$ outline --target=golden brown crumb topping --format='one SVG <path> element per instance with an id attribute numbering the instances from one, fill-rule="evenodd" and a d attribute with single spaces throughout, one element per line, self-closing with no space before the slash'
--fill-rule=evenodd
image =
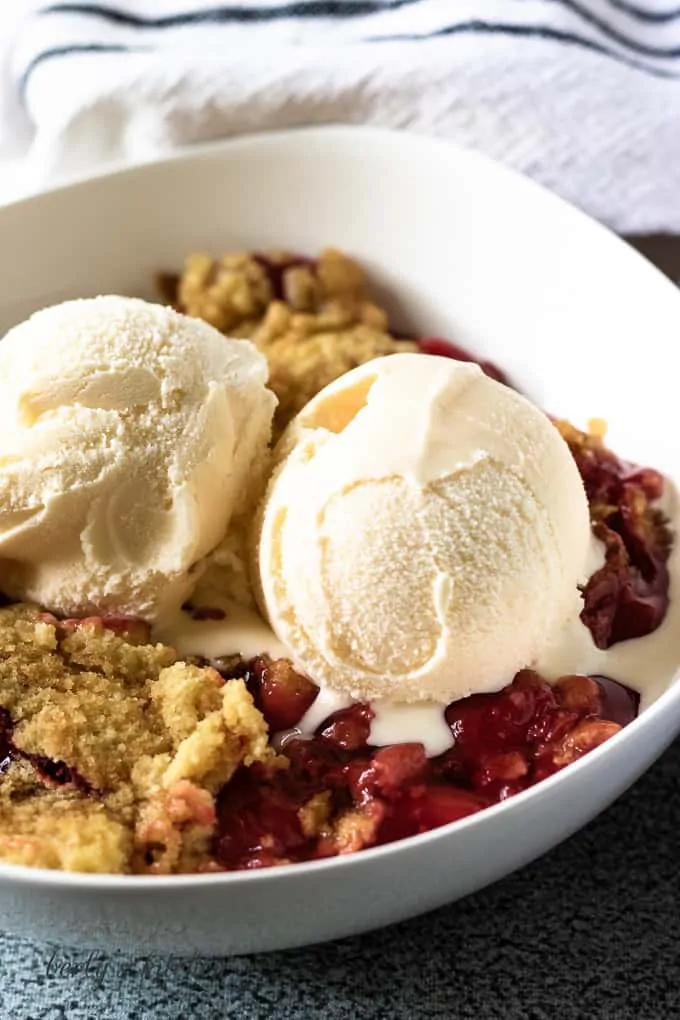
<path id="1" fill-rule="evenodd" d="M 275 424 L 279 431 L 320 389 L 350 369 L 382 355 L 415 349 L 416 344 L 393 337 L 388 330 L 387 313 L 370 299 L 364 270 L 354 261 L 335 249 L 326 249 L 315 263 L 284 253 L 268 253 L 262 257 L 233 252 L 215 260 L 203 253 L 188 256 L 182 275 L 170 285 L 168 296 L 182 312 L 206 320 L 227 335 L 251 339 L 267 358 L 270 366 L 270 385 L 280 401 Z"/>
<path id="2" fill-rule="evenodd" d="M 0 858 L 13 862 L 71 870 L 107 872 L 192 871 L 209 861 L 209 838 L 214 828 L 216 792 L 240 766 L 273 758 L 266 724 L 241 679 L 226 681 L 215 670 L 176 662 L 173 649 L 159 645 L 133 645 L 94 620 L 70 629 L 42 618 L 36 606 L 17 605 L 0 610 L 0 706 L 12 720 L 12 756 L 2 769 L 0 788 Z M 55 762 L 66 771 L 50 781 L 55 774 Z M 51 771 L 45 774 L 43 759 L 49 759 Z"/>

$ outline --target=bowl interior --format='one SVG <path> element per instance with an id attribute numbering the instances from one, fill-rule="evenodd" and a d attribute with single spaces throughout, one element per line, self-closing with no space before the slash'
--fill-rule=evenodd
<path id="1" fill-rule="evenodd" d="M 400 330 L 448 337 L 497 362 L 540 405 L 581 425 L 594 416 L 609 421 L 611 442 L 619 454 L 657 466 L 680 482 L 680 446 L 673 437 L 676 347 L 680 342 L 680 294 L 656 270 L 605 230 L 538 187 L 479 156 L 439 142 L 385 132 L 338 128 L 286 133 L 216 145 L 164 163 L 130 169 L 71 186 L 0 209 L 0 334 L 32 311 L 65 298 L 115 292 L 155 298 L 153 279 L 158 270 L 177 270 L 188 252 L 285 247 L 312 255 L 327 244 L 343 248 L 362 260 Z M 616 765 L 617 748 L 632 743 L 636 725 L 592 756 L 520 798 L 528 805 L 586 774 L 594 776 L 604 755 Z M 513 813 L 507 803 L 457 825 L 457 832 L 495 824 L 494 820 Z M 331 866 L 369 868 L 371 859 L 392 856 L 394 847 L 369 852 L 365 862 L 334 862 Z M 83 876 L 47 876 L 49 883 L 78 884 Z M 421 846 L 447 838 L 441 830 L 416 839 Z M 611 788 L 598 806 L 621 791 Z M 112 878 L 110 887 L 135 884 Z M 192 887 L 202 879 L 178 880 Z"/>

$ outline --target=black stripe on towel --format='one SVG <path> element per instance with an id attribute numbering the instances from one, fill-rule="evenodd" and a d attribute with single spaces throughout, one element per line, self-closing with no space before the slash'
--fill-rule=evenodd
<path id="1" fill-rule="evenodd" d="M 570 33 L 544 26 L 492 23 L 474 20 L 446 27 L 423 35 L 401 34 L 371 37 L 366 42 L 423 41 L 463 34 L 498 35 L 543 39 L 581 48 L 609 58 L 631 68 L 658 78 L 674 80 L 680 80 L 680 72 L 655 67 L 624 55 L 592 40 Z"/>
<path id="2" fill-rule="evenodd" d="M 394 10 L 420 2 L 420 0 L 359 0 L 349 3 L 338 0 L 296 0 L 288 4 L 267 7 L 229 6 L 214 7 L 156 17 L 146 17 L 108 6 L 89 3 L 53 3 L 42 10 L 43 14 L 68 13 L 95 18 L 106 22 L 135 28 L 140 30 L 172 28 L 195 24 L 255 23 L 296 18 L 354 18 Z M 552 0 L 600 32 L 604 39 L 627 49 L 633 54 L 647 58 L 674 59 L 680 56 L 680 46 L 667 48 L 648 45 L 626 35 L 593 13 L 578 0 Z"/>
<path id="3" fill-rule="evenodd" d="M 66 45 L 44 50 L 33 57 L 22 73 L 19 82 L 19 87 L 22 97 L 25 93 L 26 88 L 31 75 L 36 68 L 43 63 L 52 59 L 74 55 L 98 53 L 121 53 L 150 52 L 150 48 L 142 46 L 135 46 L 92 43 L 88 44 L 80 44 Z"/>
<path id="4" fill-rule="evenodd" d="M 472 35 L 503 36 L 540 39 L 577 47 L 599 54 L 640 72 L 662 79 L 680 80 L 680 72 L 668 71 L 633 60 L 588 39 L 546 27 L 470 21 L 445 28 L 427 35 L 419 36 L 409 35 L 379 36 L 367 41 L 376 43 L 396 41 L 416 42 L 459 35 Z M 23 94 L 34 69 L 49 60 L 86 53 L 112 53 L 153 52 L 151 47 L 95 44 L 80 44 L 44 50 L 32 59 L 21 76 L 20 85 Z"/>
<path id="5" fill-rule="evenodd" d="M 647 45 L 620 32 L 606 21 L 597 16 L 586 6 L 576 0 L 550 0 L 566 9 L 596 29 L 610 41 L 628 49 L 633 53 L 646 57 L 668 59 L 680 57 L 680 46 L 667 48 Z"/>
<path id="6" fill-rule="evenodd" d="M 360 0 L 350 3 L 344 0 L 295 0 L 289 3 L 277 6 L 262 7 L 236 6 L 220 6 L 155 17 L 148 17 L 104 5 L 89 3 L 53 3 L 41 10 L 41 14 L 64 13 L 93 17 L 110 23 L 138 29 L 158 29 L 180 27 L 184 25 L 211 23 L 241 23 L 262 22 L 295 18 L 355 18 L 382 12 L 396 10 L 421 2 L 421 0 Z"/>
<path id="7" fill-rule="evenodd" d="M 680 16 L 680 7 L 663 11 L 655 11 L 640 7 L 635 4 L 627 2 L 627 0 L 609 0 L 610 6 L 625 13 L 635 20 L 648 23 L 665 23 L 677 20 Z"/>

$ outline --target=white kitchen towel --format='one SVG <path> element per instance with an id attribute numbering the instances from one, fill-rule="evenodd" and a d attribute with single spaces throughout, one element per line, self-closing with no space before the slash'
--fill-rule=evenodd
<path id="1" fill-rule="evenodd" d="M 147 160 L 188 144 L 248 132 L 330 122 L 382 125 L 438 135 L 475 147 L 527 173 L 622 232 L 680 231 L 680 9 L 679 0 L 241 0 L 233 3 L 199 0 L 110 0 L 104 3 L 38 3 L 14 33 L 6 29 L 5 112 L 27 141 L 26 182 L 35 186 L 89 172 L 112 162 Z M 22 0 L 3 0 L 14 9 Z"/>

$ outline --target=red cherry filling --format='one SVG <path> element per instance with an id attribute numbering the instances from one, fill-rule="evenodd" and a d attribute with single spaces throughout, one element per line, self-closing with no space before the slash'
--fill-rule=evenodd
<path id="1" fill-rule="evenodd" d="M 269 866 L 289 860 L 303 860 L 310 856 L 309 842 L 304 835 L 299 815 L 299 799 L 289 795 L 283 783 L 271 785 L 254 765 L 251 769 L 242 769 L 223 790 L 218 798 L 218 835 L 215 842 L 215 857 L 222 865 L 231 869 L 254 869 Z"/>
<path id="2" fill-rule="evenodd" d="M 455 738 L 454 746 L 440 757 L 428 759 L 421 744 L 402 744 L 377 749 L 369 745 L 371 709 L 359 703 L 331 715 L 311 739 L 291 738 L 283 745 L 284 767 L 268 770 L 262 765 L 243 770 L 220 792 L 218 832 L 214 848 L 217 862 L 226 869 L 251 868 L 341 854 L 411 836 L 462 818 L 525 789 L 576 760 L 616 733 L 637 715 L 638 696 L 609 679 L 576 675 L 562 677 L 552 686 L 532 671 L 524 670 L 502 692 L 472 696 L 450 705 L 445 714 Z M 323 809 L 321 821 L 310 829 L 306 820 L 314 805 Z"/>
<path id="3" fill-rule="evenodd" d="M 589 580 L 583 590 L 584 606 L 580 618 L 590 630 L 597 647 L 605 649 L 620 641 L 643 636 L 652 632 L 659 626 L 667 611 L 669 580 L 667 565 L 672 539 L 666 518 L 654 504 L 664 492 L 664 477 L 652 469 L 636 467 L 620 459 L 607 448 L 598 436 L 581 432 L 566 422 L 557 422 L 556 426 L 568 444 L 583 480 L 589 502 L 594 534 L 605 544 L 606 562 Z"/>
<path id="4" fill-rule="evenodd" d="M 318 738 L 344 751 L 357 751 L 366 745 L 369 737 L 370 723 L 373 717 L 373 713 L 367 704 L 359 703 L 345 709 L 339 710 L 331 715 L 317 732 Z"/>
<path id="5" fill-rule="evenodd" d="M 317 696 L 319 690 L 308 678 L 294 670 L 286 660 L 270 660 L 265 657 L 258 657 L 251 661 L 246 681 L 257 708 L 261 711 L 272 732 L 282 731 L 291 728 L 300 720 Z"/>

